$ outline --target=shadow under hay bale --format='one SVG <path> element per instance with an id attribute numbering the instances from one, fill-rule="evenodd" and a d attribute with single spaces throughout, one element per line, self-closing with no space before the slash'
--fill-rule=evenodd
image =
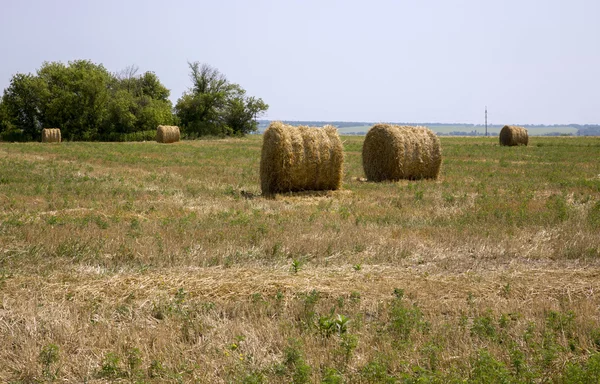
<path id="1" fill-rule="evenodd" d="M 159 143 L 172 143 L 180 141 L 180 130 L 178 126 L 165 126 L 161 125 L 157 127 L 156 141 Z"/>
<path id="2" fill-rule="evenodd" d="M 428 178 L 436 179 L 439 174 L 442 158 L 441 144 L 436 134 L 432 131 L 425 127 L 400 126 L 387 124 L 376 124 L 368 132 L 364 140 L 362 155 L 364 172 L 368 180 L 377 182 L 384 181 L 395 181 L 403 179 L 411 180 Z"/>
<path id="3" fill-rule="evenodd" d="M 42 131 L 42 143 L 60 143 L 61 141 L 61 133 L 60 129 L 56 128 L 44 128 Z"/>
<path id="4" fill-rule="evenodd" d="M 276 193 L 305 191 L 310 190 L 336 190 L 341 188 L 343 168 L 343 147 L 336 128 L 329 125 L 322 128 L 301 126 L 297 127 L 286 125 L 280 122 L 272 122 L 264 133 L 260 167 L 261 187 L 263 195 L 271 195 Z"/>
<path id="5" fill-rule="evenodd" d="M 507 146 L 528 145 L 528 132 L 525 128 L 516 126 L 505 125 L 500 132 L 499 137 L 499 141 L 501 146 Z"/>

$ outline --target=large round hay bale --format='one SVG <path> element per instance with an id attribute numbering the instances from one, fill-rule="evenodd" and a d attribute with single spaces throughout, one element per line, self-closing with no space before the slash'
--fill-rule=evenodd
<path id="1" fill-rule="evenodd" d="M 525 128 L 516 126 L 505 125 L 500 132 L 499 137 L 500 145 L 506 146 L 528 145 L 528 132 Z"/>
<path id="2" fill-rule="evenodd" d="M 160 125 L 157 129 L 156 139 L 158 143 L 172 143 L 180 141 L 180 130 L 178 126 L 166 126 Z"/>
<path id="3" fill-rule="evenodd" d="M 60 143 L 61 141 L 61 133 L 60 129 L 56 128 L 44 128 L 42 131 L 42 143 Z"/>
<path id="4" fill-rule="evenodd" d="M 263 194 L 268 195 L 277 193 L 310 190 L 336 190 L 341 188 L 343 168 L 343 147 L 336 128 L 329 125 L 322 128 L 301 126 L 296 127 L 287 125 L 280 122 L 272 122 L 264 133 L 260 166 L 261 188 Z"/>
<path id="5" fill-rule="evenodd" d="M 387 180 L 392 181 L 403 179 L 409 179 L 438 178 L 442 159 L 441 145 L 436 133 L 425 127 L 400 126 L 387 124 L 376 124 L 368 132 L 364 141 L 362 154 L 364 171 L 368 180 L 378 182 Z"/>

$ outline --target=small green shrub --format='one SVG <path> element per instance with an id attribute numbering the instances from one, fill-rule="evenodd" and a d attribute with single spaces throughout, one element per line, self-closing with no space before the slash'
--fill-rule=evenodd
<path id="1" fill-rule="evenodd" d="M 568 384 L 600 383 L 600 353 L 597 353 L 590 356 L 587 361 L 580 364 L 569 363 L 562 377 L 558 382 Z"/>
<path id="2" fill-rule="evenodd" d="M 591 337 L 593 344 L 596 349 L 596 351 L 600 352 L 600 328 L 597 328 L 591 332 Z"/>
<path id="3" fill-rule="evenodd" d="M 319 330 L 324 337 L 329 337 L 334 334 L 340 336 L 346 333 L 347 331 L 348 324 L 350 320 L 347 316 L 339 314 L 335 316 L 331 314 L 327 316 L 322 316 L 318 319 L 318 323 L 317 325 Z"/>
<path id="4" fill-rule="evenodd" d="M 469 382 L 475 384 L 507 384 L 513 382 L 513 379 L 510 372 L 503 362 L 498 361 L 491 356 L 487 350 L 481 350 L 478 354 L 476 359 L 475 359 L 470 377 Z"/>
<path id="5" fill-rule="evenodd" d="M 120 359 L 118 355 L 112 352 L 108 352 L 105 356 L 101 364 L 99 375 L 100 377 L 110 379 L 114 379 L 119 378 L 123 376 L 123 372 L 120 366 Z"/>
<path id="6" fill-rule="evenodd" d="M 156 130 L 148 130 L 146 131 L 142 131 L 127 133 L 118 133 L 114 132 L 107 135 L 102 139 L 104 140 L 114 142 L 131 142 L 152 141 L 156 141 Z"/>
<path id="7" fill-rule="evenodd" d="M 489 311 L 486 315 L 474 318 L 472 327 L 471 328 L 471 334 L 476 335 L 482 338 L 488 338 L 493 339 L 496 335 L 496 329 L 494 325 L 494 320 L 491 313 Z"/>
<path id="8" fill-rule="evenodd" d="M 241 383 L 244 384 L 261 384 L 267 382 L 264 374 L 260 372 L 256 371 L 248 373 L 242 378 Z"/>
<path id="9" fill-rule="evenodd" d="M 341 337 L 338 352 L 341 355 L 342 359 L 343 366 L 345 366 L 351 361 L 352 355 L 354 351 L 358 345 L 358 337 L 354 335 L 348 334 L 343 334 Z"/>
<path id="10" fill-rule="evenodd" d="M 290 343 L 284 352 L 284 357 L 283 364 L 278 368 L 275 371 L 286 375 L 291 378 L 293 384 L 302 384 L 310 382 L 311 368 L 305 361 L 301 348 L 301 343 L 297 340 L 291 340 Z"/>
<path id="11" fill-rule="evenodd" d="M 342 374 L 340 372 L 333 368 L 325 368 L 323 373 L 323 377 L 321 381 L 322 384 L 343 384 L 344 382 L 344 378 Z"/>
<path id="12" fill-rule="evenodd" d="M 134 378 L 140 375 L 140 369 L 142 362 L 141 353 L 138 348 L 131 348 L 127 350 L 127 365 L 128 371 L 127 373 L 129 378 Z"/>
<path id="13" fill-rule="evenodd" d="M 23 131 L 19 130 L 9 130 L 0 133 L 0 141 L 7 142 L 25 142 L 30 141 L 33 139 L 29 136 L 24 134 Z"/>
<path id="14" fill-rule="evenodd" d="M 550 218 L 553 222 L 561 222 L 567 219 L 569 214 L 568 206 L 566 200 L 564 196 L 555 194 L 549 197 L 546 203 L 546 207 L 548 211 Z"/>
<path id="15" fill-rule="evenodd" d="M 398 342 L 404 343 L 408 342 L 412 332 L 418 330 L 423 331 L 427 328 L 427 324 L 423 317 L 421 310 L 415 305 L 410 306 L 405 304 L 402 299 L 404 294 L 404 290 L 395 289 L 394 294 L 395 298 L 390 307 L 389 312 L 389 328 L 390 332 Z"/>
<path id="16" fill-rule="evenodd" d="M 303 262 L 302 261 L 298 259 L 294 259 L 292 262 L 290 269 L 290 270 L 293 274 L 297 274 L 300 270 L 303 264 Z"/>
<path id="17" fill-rule="evenodd" d="M 589 225 L 593 227 L 594 228 L 600 228 L 600 201 L 599 201 L 595 203 L 595 205 L 589 210 L 587 218 Z"/>
<path id="18" fill-rule="evenodd" d="M 381 358 L 375 358 L 377 359 L 368 362 L 365 366 L 360 369 L 360 382 L 373 383 L 380 383 L 389 384 L 397 382 L 396 378 L 390 374 L 390 368 L 389 364 L 385 359 Z"/>
<path id="19" fill-rule="evenodd" d="M 38 357 L 39 360 L 42 365 L 43 376 L 50 382 L 52 382 L 57 379 L 59 368 L 52 368 L 59 360 L 59 347 L 54 344 L 48 344 L 42 348 Z"/>
<path id="20" fill-rule="evenodd" d="M 548 327 L 555 332 L 560 333 L 571 333 L 574 327 L 575 313 L 572 311 L 568 311 L 564 313 L 555 311 L 549 311 L 546 316 L 546 323 Z"/>
<path id="21" fill-rule="evenodd" d="M 161 378 L 165 377 L 167 371 L 163 365 L 159 360 L 152 360 L 149 367 L 148 368 L 148 377 L 152 379 Z"/>

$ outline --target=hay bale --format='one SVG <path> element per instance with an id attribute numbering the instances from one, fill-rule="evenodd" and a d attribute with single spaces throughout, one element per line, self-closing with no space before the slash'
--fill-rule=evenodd
<path id="1" fill-rule="evenodd" d="M 528 132 L 525 128 L 516 126 L 505 125 L 500 132 L 499 137 L 499 141 L 501 146 L 507 146 L 528 145 Z"/>
<path id="2" fill-rule="evenodd" d="M 434 179 L 438 177 L 442 159 L 442 153 L 440 141 L 436 134 L 426 127 L 401 126 L 385 124 L 377 124 L 370 129 L 365 138 L 362 155 L 364 172 L 368 180 L 377 182 L 386 180 L 395 181 L 402 179 L 417 179 L 430 178 Z"/>
<path id="3" fill-rule="evenodd" d="M 157 129 L 156 141 L 160 143 L 172 143 L 180 141 L 180 130 L 178 126 L 166 126 L 160 125 Z"/>
<path id="4" fill-rule="evenodd" d="M 56 128 L 44 128 L 42 131 L 42 143 L 60 143 L 61 141 L 61 133 L 60 129 Z"/>
<path id="5" fill-rule="evenodd" d="M 283 192 L 290 192 L 308 190 L 336 190 L 341 188 L 343 168 L 343 148 L 337 129 L 331 125 L 327 125 L 322 128 L 301 126 L 297 127 L 286 125 L 280 122 L 272 122 L 264 133 L 260 166 L 261 188 L 263 194 L 268 195 Z"/>

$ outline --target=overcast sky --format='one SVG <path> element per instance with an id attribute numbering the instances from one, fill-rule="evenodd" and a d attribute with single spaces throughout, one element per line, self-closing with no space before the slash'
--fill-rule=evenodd
<path id="1" fill-rule="evenodd" d="M 525 124 L 600 123 L 600 0 L 398 0 L 394 1 L 364 0 L 218 0 L 211 1 L 107 0 L 0 0 L 0 88 L 5 89 L 16 72 L 34 72 L 45 61 L 91 60 L 114 72 L 134 63 L 143 71 L 154 71 L 171 92 L 174 103 L 190 85 L 188 61 L 205 62 L 219 69 L 229 79 L 269 104 L 268 119 L 309 120 L 484 123 L 484 106 L 488 106 L 490 122 L 496 124 Z"/>

